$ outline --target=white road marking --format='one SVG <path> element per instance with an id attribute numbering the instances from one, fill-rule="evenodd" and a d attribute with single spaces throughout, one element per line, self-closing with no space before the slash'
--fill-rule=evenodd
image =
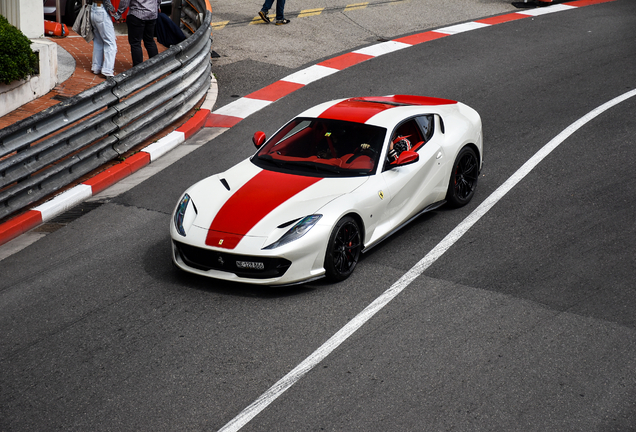
<path id="1" fill-rule="evenodd" d="M 547 7 L 543 7 L 534 9 L 521 11 L 517 11 L 516 13 L 524 15 L 535 16 L 545 15 L 551 13 L 559 12 L 576 8 L 578 6 L 573 6 L 562 4 L 556 4 Z"/>
<path id="2" fill-rule="evenodd" d="M 33 210 L 40 211 L 42 216 L 42 221 L 48 221 L 78 204 L 84 201 L 92 196 L 92 187 L 84 184 L 80 184 L 58 195 L 52 199 L 38 206 L 33 208 Z"/>
<path id="3" fill-rule="evenodd" d="M 387 41 L 357 50 L 353 51 L 353 53 L 361 54 L 376 57 L 387 54 L 392 53 L 399 50 L 411 47 L 412 45 L 396 41 Z"/>
<path id="4" fill-rule="evenodd" d="M 467 23 L 459 24 L 438 29 L 434 30 L 436 32 L 451 35 L 479 29 L 482 28 L 488 27 L 491 25 L 482 23 L 474 22 L 469 22 Z"/>
<path id="5" fill-rule="evenodd" d="M 267 101 L 243 97 L 227 105 L 226 105 L 214 112 L 216 114 L 224 115 L 242 118 L 245 118 L 258 111 L 266 107 L 272 103 L 272 101 Z"/>
<path id="6" fill-rule="evenodd" d="M 352 335 L 356 331 L 399 294 L 415 279 L 419 276 L 439 258 L 455 243 L 484 215 L 534 168 L 555 149 L 570 136 L 587 123 L 608 109 L 636 95 L 636 90 L 632 90 L 598 107 L 572 124 L 544 146 L 484 201 L 421 260 L 381 295 L 295 368 L 277 382 L 233 419 L 220 429 L 219 432 L 234 432 L 239 430 L 318 364 Z"/>
<path id="7" fill-rule="evenodd" d="M 183 132 L 175 131 L 163 137 L 157 141 L 144 148 L 143 150 L 150 155 L 150 159 L 151 163 L 156 161 L 162 156 L 169 152 L 185 141 L 185 135 Z"/>
<path id="8" fill-rule="evenodd" d="M 281 79 L 281 81 L 284 81 L 303 85 L 307 85 L 311 83 L 336 73 L 340 70 L 332 68 L 319 65 L 314 65 L 289 75 Z"/>

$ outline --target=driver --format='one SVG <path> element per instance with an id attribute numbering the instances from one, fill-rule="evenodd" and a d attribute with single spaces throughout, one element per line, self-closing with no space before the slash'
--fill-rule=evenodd
<path id="1" fill-rule="evenodd" d="M 411 144 L 407 137 L 402 136 L 398 135 L 391 143 L 389 148 L 388 155 L 389 162 L 392 163 L 398 160 L 399 155 L 404 151 L 411 149 Z"/>

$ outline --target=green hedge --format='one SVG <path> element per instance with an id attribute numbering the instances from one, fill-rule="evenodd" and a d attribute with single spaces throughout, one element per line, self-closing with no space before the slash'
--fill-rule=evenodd
<path id="1" fill-rule="evenodd" d="M 24 79 L 37 72 L 38 59 L 36 55 L 32 50 L 30 46 L 31 42 L 19 29 L 9 23 L 5 17 L 0 16 L 0 83 L 8 84 L 15 81 Z"/>

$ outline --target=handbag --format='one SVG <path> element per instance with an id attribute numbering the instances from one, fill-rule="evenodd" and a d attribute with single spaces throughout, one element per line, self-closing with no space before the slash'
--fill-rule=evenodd
<path id="1" fill-rule="evenodd" d="M 91 21 L 90 20 L 90 10 L 91 4 L 83 4 L 73 25 L 72 29 L 86 40 L 89 44 L 94 38 Z"/>

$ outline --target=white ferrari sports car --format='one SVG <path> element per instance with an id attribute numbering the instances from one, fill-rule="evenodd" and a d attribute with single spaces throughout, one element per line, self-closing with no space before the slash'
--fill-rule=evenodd
<path id="1" fill-rule="evenodd" d="M 419 96 L 395 95 L 379 97 L 361 97 L 326 102 L 307 110 L 283 126 L 268 140 L 263 132 L 255 132 L 253 141 L 258 150 L 254 155 L 226 171 L 204 179 L 187 189 L 177 204 L 170 226 L 174 264 L 182 270 L 218 279 L 265 285 L 290 285 L 324 277 L 334 281 L 344 280 L 353 272 L 361 253 L 369 250 L 423 213 L 445 204 L 455 207 L 466 205 L 474 195 L 483 158 L 481 118 L 475 110 L 457 101 Z"/>

